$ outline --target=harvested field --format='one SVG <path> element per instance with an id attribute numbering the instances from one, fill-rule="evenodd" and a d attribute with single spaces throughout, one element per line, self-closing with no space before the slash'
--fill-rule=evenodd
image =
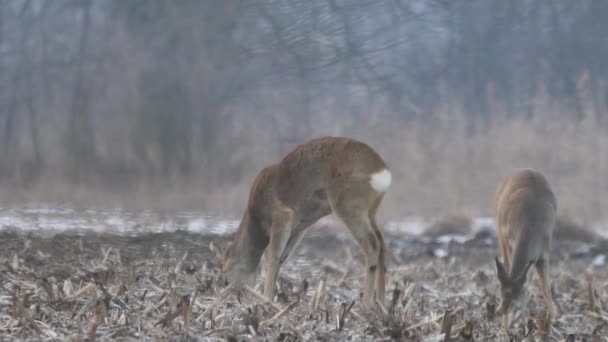
<path id="1" fill-rule="evenodd" d="M 0 232 L 0 338 L 4 340 L 21 339 L 33 341 L 62 340 L 123 340 L 239 341 L 244 340 L 308 341 L 361 340 L 446 341 L 501 341 L 544 338 L 549 341 L 608 341 L 608 316 L 603 309 L 607 306 L 608 275 L 604 261 L 605 244 L 570 241 L 555 241 L 553 250 L 552 271 L 554 296 L 559 312 L 558 319 L 549 328 L 543 318 L 542 296 L 534 274 L 529 281 L 531 296 L 528 314 L 516 321 L 508 336 L 503 333 L 494 311 L 498 303 L 493 257 L 498 254 L 495 238 L 490 230 L 467 236 L 414 237 L 391 233 L 385 238 L 389 245 L 387 295 L 385 307 L 372 312 L 361 308 L 359 300 L 363 271 L 363 258 L 358 247 L 341 227 L 319 226 L 311 229 L 281 271 L 279 292 L 273 304 L 248 291 L 227 291 L 219 279 L 218 256 L 227 246 L 230 238 L 224 234 L 203 234 L 184 231 L 126 234 L 79 231 L 24 230 L 4 227 Z"/>

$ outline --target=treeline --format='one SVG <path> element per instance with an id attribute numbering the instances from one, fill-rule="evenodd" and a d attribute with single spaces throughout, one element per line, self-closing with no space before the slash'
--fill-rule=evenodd
<path id="1" fill-rule="evenodd" d="M 550 103 L 558 120 L 582 121 L 591 116 L 601 125 L 606 121 L 608 93 L 608 2 L 601 0 L 565 0 L 543 1 L 517 0 L 356 0 L 203 0 L 0 0 L 0 182 L 27 186 L 43 179 L 60 178 L 78 184 L 121 185 L 148 182 L 164 183 L 194 177 L 202 178 L 212 187 L 241 180 L 251 169 L 276 158 L 295 144 L 320 134 L 348 134 L 369 127 L 395 127 L 453 117 L 465 123 L 465 136 L 481 134 L 497 120 L 512 119 L 533 120 L 539 100 Z"/>

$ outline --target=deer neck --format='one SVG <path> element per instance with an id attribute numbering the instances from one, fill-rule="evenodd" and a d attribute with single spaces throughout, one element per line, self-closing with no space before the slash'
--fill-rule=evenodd
<path id="1" fill-rule="evenodd" d="M 253 219 L 249 209 L 247 209 L 242 219 L 232 244 L 229 257 L 234 259 L 235 263 L 246 270 L 252 272 L 256 269 L 260 261 L 262 255 L 268 243 L 268 236 L 261 228 L 255 219 Z"/>
<path id="2" fill-rule="evenodd" d="M 515 277 L 521 274 L 521 272 L 525 270 L 527 265 L 532 261 L 536 261 L 537 257 L 538 256 L 533 253 L 536 241 L 535 242 L 533 237 L 528 234 L 520 234 L 516 243 L 512 259 L 511 265 L 511 269 L 509 270 L 509 274 L 511 277 Z"/>

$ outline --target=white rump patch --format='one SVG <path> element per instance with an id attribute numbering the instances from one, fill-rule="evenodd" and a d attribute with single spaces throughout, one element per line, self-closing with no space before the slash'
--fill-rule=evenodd
<path id="1" fill-rule="evenodd" d="M 388 189 L 391 184 L 392 179 L 392 175 L 388 169 L 384 169 L 380 171 L 372 174 L 370 178 L 370 184 L 374 190 L 380 192 L 384 192 Z"/>

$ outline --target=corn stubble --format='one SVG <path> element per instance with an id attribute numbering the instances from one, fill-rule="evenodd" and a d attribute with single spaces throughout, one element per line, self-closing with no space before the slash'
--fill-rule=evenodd
<path id="1" fill-rule="evenodd" d="M 552 322 L 546 321 L 541 290 L 531 285 L 530 311 L 506 333 L 501 329 L 500 318 L 496 313 L 497 291 L 492 260 L 497 248 L 476 240 L 448 246 L 419 240 L 402 249 L 389 245 L 388 289 L 385 304 L 368 309 L 361 305 L 360 294 L 362 278 L 358 272 L 365 261 L 352 240 L 342 240 L 319 229 L 305 237 L 295 256 L 286 263 L 278 280 L 277 295 L 272 303 L 260 294 L 261 278 L 253 288 L 225 287 L 221 281 L 215 250 L 227 247 L 228 237 L 180 232 L 130 236 L 63 233 L 52 235 L 0 231 L 0 313 L 0 339 L 14 338 L 38 341 L 53 339 L 74 341 L 119 339 L 126 341 L 144 339 L 194 341 L 259 340 L 300 341 L 305 340 L 368 339 L 380 341 L 520 341 L 605 341 L 608 334 L 608 315 L 605 311 L 608 279 L 603 266 L 590 267 L 587 274 L 580 272 L 590 265 L 590 259 L 567 257 L 580 246 L 569 244 L 560 247 L 552 273 L 554 300 L 561 314 Z M 442 247 L 450 251 L 450 256 L 438 258 L 428 253 L 429 248 Z M 340 260 L 340 272 L 324 267 L 328 260 Z M 62 248 L 52 243 L 60 237 Z M 399 240 L 398 236 L 388 236 L 387 241 Z"/>

